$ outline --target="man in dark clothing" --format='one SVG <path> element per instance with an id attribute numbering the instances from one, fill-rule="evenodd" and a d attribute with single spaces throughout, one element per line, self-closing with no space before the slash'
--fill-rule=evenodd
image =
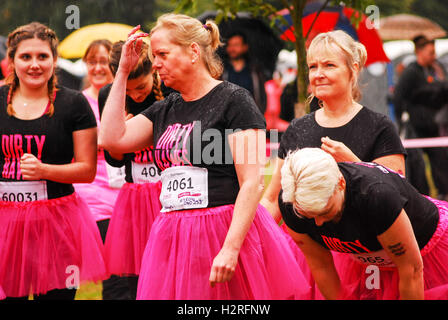
<path id="1" fill-rule="evenodd" d="M 439 136 L 438 124 L 435 121 L 435 115 L 448 101 L 448 86 L 445 80 L 446 75 L 444 68 L 435 60 L 435 49 L 434 40 L 429 40 L 423 36 L 417 36 L 414 40 L 415 47 L 416 61 L 409 64 L 403 72 L 395 88 L 394 99 L 397 120 L 400 121 L 402 113 L 406 111 L 409 115 L 409 121 L 415 133 L 417 138 L 426 138 Z M 433 180 L 436 187 L 439 193 L 439 198 L 448 199 L 448 148 L 426 148 L 422 150 L 428 155 L 430 161 Z"/>
<path id="2" fill-rule="evenodd" d="M 270 77 L 265 70 L 263 70 L 249 59 L 249 46 L 245 34 L 239 32 L 235 32 L 228 37 L 226 49 L 228 60 L 224 62 L 224 71 L 222 77 L 222 79 L 238 85 L 248 90 L 252 95 L 262 114 L 264 114 L 266 109 L 266 94 L 264 86 L 265 83 Z"/>

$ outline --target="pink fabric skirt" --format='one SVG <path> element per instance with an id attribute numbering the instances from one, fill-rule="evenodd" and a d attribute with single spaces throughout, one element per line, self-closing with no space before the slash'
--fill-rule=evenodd
<path id="1" fill-rule="evenodd" d="M 428 197 L 438 207 L 440 216 L 437 228 L 432 238 L 421 251 L 424 268 L 424 293 L 425 299 L 433 300 L 448 299 L 448 232 L 446 232 L 448 227 L 448 203 L 443 201 L 436 200 Z M 380 269 L 379 277 L 380 283 L 379 289 L 371 289 L 367 288 L 366 284 L 369 280 L 370 272 L 366 272 L 367 265 L 359 263 L 350 258 L 347 254 L 341 253 L 334 253 L 334 259 L 345 293 L 346 299 L 363 300 L 394 300 L 399 299 L 399 277 L 397 268 Z"/>
<path id="2" fill-rule="evenodd" d="M 1 286 L 0 288 L 0 300 L 7 298 L 6 297 L 6 295 L 5 295 L 3 290 Z"/>
<path id="3" fill-rule="evenodd" d="M 10 297 L 22 297 L 31 294 L 43 294 L 50 290 L 78 286 L 83 281 L 93 281 L 102 280 L 108 277 L 103 257 L 103 248 L 99 232 L 87 206 L 75 192 L 71 195 L 55 199 L 22 203 L 0 202 L 0 282 L 6 295 Z"/>
<path id="4" fill-rule="evenodd" d="M 92 183 L 79 183 L 73 184 L 77 194 L 86 202 L 95 221 L 105 220 L 110 218 L 114 209 L 114 205 L 120 190 L 109 187 L 109 180 L 106 166 L 106 162 L 103 157 L 101 157 L 99 152 L 98 156 L 96 177 Z"/>
<path id="5" fill-rule="evenodd" d="M 140 271 L 141 262 L 148 239 L 152 224 L 160 211 L 161 205 L 159 199 L 161 188 L 161 182 L 140 184 L 128 183 L 124 184 L 118 196 L 108 229 L 105 242 L 105 257 L 108 270 L 111 274 L 124 275 L 138 275 Z"/>
<path id="6" fill-rule="evenodd" d="M 138 285 L 137 299 L 185 299 L 190 300 L 209 299 L 233 299 L 237 300 L 262 299 L 306 299 L 309 295 L 309 286 L 287 242 L 285 235 L 264 207 L 259 206 L 251 227 L 248 232 L 240 252 L 235 274 L 230 281 L 218 284 L 212 289 L 209 283 L 209 279 L 212 263 L 222 246 L 232 219 L 234 205 L 226 205 L 221 207 L 160 213 L 154 222 L 144 255 Z"/>

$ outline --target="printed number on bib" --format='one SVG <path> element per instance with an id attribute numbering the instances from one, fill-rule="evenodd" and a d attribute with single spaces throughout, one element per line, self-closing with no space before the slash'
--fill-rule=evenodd
<path id="1" fill-rule="evenodd" d="M 27 181 L 19 182 L 15 181 L 13 182 L 0 182 L 0 200 L 7 202 L 28 202 L 48 199 L 46 181 Z"/>
<path id="2" fill-rule="evenodd" d="M 365 264 L 372 265 L 376 265 L 380 267 L 395 267 L 395 265 L 388 256 L 386 252 L 383 250 L 367 253 L 354 254 L 350 254 L 353 259 L 358 262 Z"/>
<path id="3" fill-rule="evenodd" d="M 160 196 L 160 200 L 162 205 L 162 212 L 166 212 L 185 209 L 205 208 L 208 204 L 208 173 L 207 169 L 197 167 L 183 166 L 167 168 L 161 175 L 162 183 L 162 188 Z"/>
<path id="4" fill-rule="evenodd" d="M 133 182 L 136 183 L 149 183 L 147 182 L 155 183 L 159 181 L 160 177 L 158 169 L 153 163 L 140 163 L 132 162 L 132 172 Z"/>

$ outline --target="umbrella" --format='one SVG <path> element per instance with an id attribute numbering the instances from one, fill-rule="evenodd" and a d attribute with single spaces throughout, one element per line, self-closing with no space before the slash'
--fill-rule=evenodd
<path id="1" fill-rule="evenodd" d="M 406 14 L 398 14 L 380 19 L 380 27 L 378 31 L 380 36 L 384 40 L 411 40 L 418 35 L 425 35 L 428 39 L 442 38 L 446 36 L 446 31 L 436 23 L 426 18 L 414 15 Z"/>
<path id="2" fill-rule="evenodd" d="M 221 37 L 224 42 L 227 40 L 227 37 L 236 31 L 240 31 L 247 35 L 247 39 L 249 47 L 249 58 L 256 63 L 263 66 L 268 70 L 271 75 L 274 70 L 278 54 L 283 47 L 283 43 L 270 27 L 261 20 L 253 17 L 249 13 L 239 12 L 234 19 L 223 19 L 218 25 Z M 214 20 L 217 14 L 216 11 L 208 11 L 197 17 L 202 23 L 209 19 Z M 224 60 L 226 57 L 225 49 L 221 47 L 217 52 Z"/>
<path id="3" fill-rule="evenodd" d="M 360 22 L 357 28 L 351 23 L 350 18 L 355 11 L 354 9 L 342 6 L 327 6 L 320 13 L 313 25 L 307 41 L 309 41 L 315 36 L 320 33 L 335 30 L 343 30 L 366 47 L 367 53 L 367 57 L 366 66 L 376 62 L 390 62 L 382 47 L 383 43 L 375 28 L 368 28 L 366 21 L 367 17 L 363 14 Z M 303 35 L 306 36 L 322 4 L 318 2 L 313 2 L 305 6 L 302 20 L 303 28 Z M 286 25 L 277 23 L 282 32 L 281 38 L 285 40 L 294 41 L 293 26 L 292 20 L 287 9 L 284 9 L 276 13 L 283 16 L 289 25 Z"/>
<path id="4" fill-rule="evenodd" d="M 128 34 L 134 27 L 125 24 L 113 23 L 101 23 L 86 26 L 76 30 L 67 36 L 60 44 L 58 49 L 60 57 L 67 59 L 75 59 L 82 58 L 87 48 L 92 41 L 99 39 L 107 39 L 112 42 L 114 42 L 127 39 Z"/>

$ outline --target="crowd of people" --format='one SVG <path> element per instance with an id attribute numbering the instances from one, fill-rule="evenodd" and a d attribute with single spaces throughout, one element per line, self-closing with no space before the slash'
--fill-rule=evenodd
<path id="1" fill-rule="evenodd" d="M 87 87 L 81 92 L 58 85 L 56 71 L 58 37 L 51 29 L 37 21 L 20 27 L 8 34 L 7 53 L 10 73 L 0 89 L 0 116 L 2 141 L 0 191 L 0 300 L 73 300 L 81 283 L 101 280 L 104 300 L 199 300 L 426 299 L 448 299 L 448 233 L 448 203 L 419 193 L 407 180 L 405 161 L 407 154 L 392 120 L 360 104 L 359 77 L 367 58 L 366 48 L 341 30 L 318 34 L 307 47 L 311 113 L 292 120 L 282 136 L 273 177 L 265 191 L 266 141 L 265 98 L 260 90 L 265 81 L 245 57 L 247 47 L 243 33 L 235 33 L 228 40 L 229 64 L 223 64 L 216 51 L 222 44 L 218 25 L 209 19 L 206 23 L 182 14 L 163 14 L 149 33 L 139 32 L 140 26 L 135 27 L 123 42 L 92 41 L 83 58 L 87 66 Z M 367 283 L 367 268 L 374 266 L 378 271 L 378 285 L 372 289 Z"/>

